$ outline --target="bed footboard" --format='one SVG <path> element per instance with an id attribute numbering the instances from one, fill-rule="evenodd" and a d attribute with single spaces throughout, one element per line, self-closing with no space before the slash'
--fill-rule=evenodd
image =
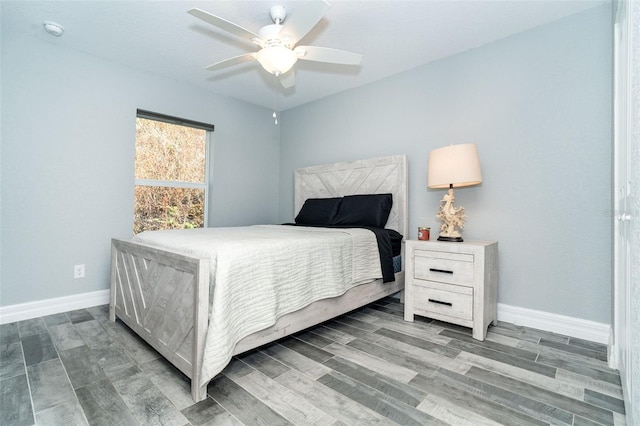
<path id="1" fill-rule="evenodd" d="M 192 397 L 196 402 L 206 399 L 206 384 L 200 386 L 201 379 L 200 375 L 208 318 L 209 286 L 209 259 L 185 255 L 116 239 L 112 239 L 111 269 L 110 320 L 115 321 L 116 315 L 121 320 L 175 366 L 191 379 L 191 389 Z"/>

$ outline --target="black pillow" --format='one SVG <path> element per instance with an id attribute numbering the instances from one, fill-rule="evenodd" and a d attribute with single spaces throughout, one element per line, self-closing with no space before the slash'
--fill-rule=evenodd
<path id="1" fill-rule="evenodd" d="M 333 223 L 335 225 L 370 226 L 384 229 L 392 207 L 392 194 L 387 194 L 352 195 L 343 197 L 342 202 Z"/>
<path id="2" fill-rule="evenodd" d="M 308 225 L 331 225 L 339 209 L 342 199 L 340 196 L 335 198 L 311 198 L 306 200 L 295 219 L 295 224 Z"/>

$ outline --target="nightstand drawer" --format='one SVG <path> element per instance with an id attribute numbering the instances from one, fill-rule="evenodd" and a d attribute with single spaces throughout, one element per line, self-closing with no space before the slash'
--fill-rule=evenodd
<path id="1" fill-rule="evenodd" d="M 446 285 L 440 285 L 432 286 L 414 285 L 415 299 L 414 298 L 415 309 L 423 311 L 427 313 L 431 312 L 455 318 L 473 321 L 473 288 L 469 287 L 448 286 L 451 287 L 457 287 L 455 292 L 445 290 Z"/>
<path id="2" fill-rule="evenodd" d="M 470 254 L 462 254 L 431 251 L 416 250 L 414 262 L 414 277 L 418 279 L 449 283 L 454 284 L 463 284 L 473 285 L 474 279 L 474 257 Z"/>

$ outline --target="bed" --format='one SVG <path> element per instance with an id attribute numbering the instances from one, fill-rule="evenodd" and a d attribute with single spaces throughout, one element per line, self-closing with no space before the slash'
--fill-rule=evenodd
<path id="1" fill-rule="evenodd" d="M 328 233 L 350 241 L 352 255 L 331 255 L 345 263 L 339 268 L 350 274 L 352 281 L 344 288 L 327 293 L 318 290 L 311 300 L 282 305 L 286 308 L 266 320 L 257 310 L 254 316 L 263 322 L 255 321 L 252 311 L 239 312 L 238 307 L 254 306 L 241 297 L 252 297 L 255 302 L 272 296 L 280 308 L 281 301 L 286 300 L 285 293 L 267 296 L 251 293 L 259 289 L 248 289 L 253 280 L 248 255 L 211 256 L 197 245 L 189 246 L 171 243 L 166 246 L 153 240 L 156 234 L 127 241 L 112 238 L 110 312 L 110 321 L 118 318 L 182 372 L 191 379 L 191 397 L 197 402 L 206 399 L 208 382 L 227 364 L 231 357 L 315 325 L 402 290 L 404 286 L 404 271 L 396 265 L 395 271 L 378 278 L 366 278 L 372 259 L 357 269 L 355 260 L 358 244 L 371 244 L 371 233 L 365 229 L 337 226 L 332 229 L 275 225 L 197 231 L 201 234 L 212 232 L 220 235 L 240 233 L 236 238 L 245 239 L 248 232 L 257 248 L 263 240 L 269 240 L 271 232 L 283 233 L 289 244 L 293 244 L 301 233 L 318 242 Z M 369 197 L 377 200 L 389 194 L 392 201 L 385 228 L 407 236 L 407 175 L 406 156 L 401 155 L 327 165 L 314 166 L 296 170 L 294 180 L 294 218 L 302 217 L 312 202 L 336 198 L 346 200 Z M 247 270 L 242 291 L 225 291 L 226 286 L 221 285 L 220 270 Z M 312 275 L 292 276 L 294 287 L 308 285 L 316 275 L 331 275 L 317 273 Z M 230 247 L 245 250 L 218 236 L 224 253 L 235 253 Z M 241 325 L 252 324 L 238 332 L 233 317 L 246 319 Z M 278 260 L 253 258 L 255 262 L 276 265 Z M 300 253 L 300 258 L 304 260 L 301 240 L 291 253 Z M 313 283 L 312 289 L 321 288 L 324 282 Z M 182 237 L 173 233 L 178 244 Z M 276 256 L 281 250 L 269 250 Z M 298 290 L 306 295 L 309 290 Z"/>

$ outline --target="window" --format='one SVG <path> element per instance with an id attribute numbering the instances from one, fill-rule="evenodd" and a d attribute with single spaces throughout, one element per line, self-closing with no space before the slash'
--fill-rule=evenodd
<path id="1" fill-rule="evenodd" d="M 213 126 L 206 124 L 180 119 L 146 111 L 138 110 L 136 120 L 135 176 L 134 199 L 134 234 L 147 230 L 192 228 L 203 227 L 207 219 L 208 148 Z"/>

